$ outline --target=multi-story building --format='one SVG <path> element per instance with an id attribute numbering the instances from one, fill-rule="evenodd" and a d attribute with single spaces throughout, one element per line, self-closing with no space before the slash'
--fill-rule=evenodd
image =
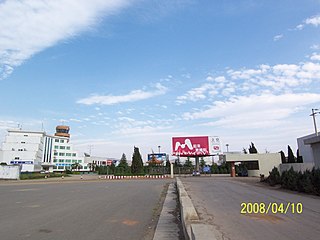
<path id="1" fill-rule="evenodd" d="M 8 164 L 18 164 L 22 166 L 22 172 L 34 172 L 44 170 L 51 171 L 63 171 L 67 169 L 74 169 L 80 171 L 87 171 L 88 169 L 87 165 L 84 161 L 84 156 L 79 156 L 78 152 L 73 149 L 73 146 L 70 142 L 69 126 L 57 126 L 55 135 L 49 135 L 44 132 L 27 131 L 19 129 L 13 130 L 8 130 L 8 133 L 2 146 L 2 150 L 0 153 L 0 162 L 4 162 Z"/>
<path id="2" fill-rule="evenodd" d="M 46 133 L 42 131 L 25 131 L 21 129 L 13 129 L 9 130 L 7 135 L 6 135 L 4 143 L 2 145 L 2 149 L 0 152 L 0 162 L 4 162 L 9 165 L 21 165 L 21 172 L 34 172 L 41 171 L 42 167 L 41 167 L 43 151 L 43 139 Z"/>

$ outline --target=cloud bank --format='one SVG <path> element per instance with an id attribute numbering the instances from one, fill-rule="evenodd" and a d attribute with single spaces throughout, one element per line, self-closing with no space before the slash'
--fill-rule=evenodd
<path id="1" fill-rule="evenodd" d="M 75 36 L 93 27 L 102 17 L 109 16 L 117 12 L 130 4 L 131 0 L 57 0 L 53 1 L 49 0 L 12 0 L 0 2 L 0 80 L 6 78 L 13 72 L 14 68 L 20 65 L 35 54 L 62 41 Z"/>
<path id="2" fill-rule="evenodd" d="M 128 93 L 129 94 L 119 95 L 95 95 L 85 98 L 78 100 L 77 103 L 88 105 L 98 104 L 103 105 L 112 105 L 121 103 L 138 101 L 148 99 L 157 96 L 162 95 L 166 93 L 168 89 L 164 86 L 159 83 L 157 83 L 155 89 L 147 91 L 143 90 L 134 90 Z"/>

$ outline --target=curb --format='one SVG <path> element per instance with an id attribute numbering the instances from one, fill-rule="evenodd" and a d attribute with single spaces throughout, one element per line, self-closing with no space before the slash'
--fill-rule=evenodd
<path id="1" fill-rule="evenodd" d="M 179 178 L 176 178 L 177 183 L 178 197 L 180 204 L 181 218 L 185 239 L 190 240 L 207 240 L 209 239 L 216 240 L 223 239 L 218 235 L 220 235 L 214 227 L 215 226 L 201 222 L 201 221 L 192 202 L 185 189 L 184 186 Z"/>

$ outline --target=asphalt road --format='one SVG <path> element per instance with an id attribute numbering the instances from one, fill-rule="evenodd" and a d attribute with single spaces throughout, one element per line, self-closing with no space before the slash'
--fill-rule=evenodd
<path id="1" fill-rule="evenodd" d="M 279 239 L 283 240 L 290 239 L 319 239 L 320 233 L 320 197 L 297 193 L 285 190 L 270 187 L 261 183 L 255 178 L 206 177 L 195 177 L 183 178 L 179 178 L 183 183 L 200 217 L 204 222 L 214 225 L 219 232 L 218 239 L 245 240 L 250 240 Z M 274 214 L 269 210 L 269 214 L 241 214 L 241 202 L 250 203 L 278 203 L 301 203 L 304 208 L 301 214 L 292 214 L 291 205 L 286 214 L 278 213 Z"/>
<path id="2" fill-rule="evenodd" d="M 56 182 L 44 183 L 39 182 L 12 184 L 0 184 L 0 240 L 13 240 L 24 239 L 40 240 L 61 239 L 65 240 L 134 239 L 152 239 L 163 199 L 165 195 L 167 183 L 173 180 L 129 180 L 107 181 L 94 181 Z"/>

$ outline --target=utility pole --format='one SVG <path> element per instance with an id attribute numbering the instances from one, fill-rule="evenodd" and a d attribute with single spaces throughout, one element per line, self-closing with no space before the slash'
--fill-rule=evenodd
<path id="1" fill-rule="evenodd" d="M 317 128 L 315 115 L 320 113 L 319 110 L 320 109 L 312 109 L 312 113 L 313 114 L 309 115 L 313 117 L 313 120 L 315 131 L 316 136 L 318 136 L 318 132 Z"/>

